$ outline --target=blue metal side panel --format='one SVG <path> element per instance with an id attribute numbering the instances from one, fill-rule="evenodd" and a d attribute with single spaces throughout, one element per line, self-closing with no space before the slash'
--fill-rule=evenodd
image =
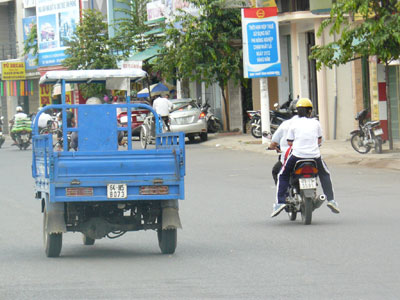
<path id="1" fill-rule="evenodd" d="M 78 120 L 79 131 L 78 138 L 78 146 L 80 151 L 100 151 L 117 150 L 118 145 L 117 140 L 117 122 L 116 109 L 111 105 L 84 105 L 79 109 Z"/>

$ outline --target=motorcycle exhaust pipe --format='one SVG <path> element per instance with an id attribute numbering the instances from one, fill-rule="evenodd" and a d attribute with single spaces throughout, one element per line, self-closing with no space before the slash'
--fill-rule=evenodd
<path id="1" fill-rule="evenodd" d="M 314 204 L 314 208 L 319 208 L 322 204 L 327 198 L 326 199 L 326 195 L 322 194 L 318 196 L 314 199 L 313 204 Z"/>

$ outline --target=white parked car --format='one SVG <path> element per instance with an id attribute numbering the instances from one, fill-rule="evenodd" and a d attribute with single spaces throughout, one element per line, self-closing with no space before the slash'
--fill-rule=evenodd
<path id="1" fill-rule="evenodd" d="M 172 132 L 176 132 L 180 131 L 184 132 L 186 137 L 192 142 L 196 136 L 200 137 L 201 141 L 206 141 L 208 137 L 207 132 L 207 125 L 205 115 L 197 104 L 195 100 L 191 99 L 171 99 L 173 107 L 170 113 L 170 129 Z"/>

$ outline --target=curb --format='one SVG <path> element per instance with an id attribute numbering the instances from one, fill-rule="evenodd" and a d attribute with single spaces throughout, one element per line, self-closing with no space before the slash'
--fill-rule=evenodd
<path id="1" fill-rule="evenodd" d="M 371 152 L 366 154 L 360 154 L 355 151 L 348 140 L 329 140 L 324 142 L 321 148 L 321 154 L 328 165 L 332 164 L 384 169 L 400 171 L 400 142 L 396 141 L 394 149 L 391 151 L 385 148 L 388 148 L 387 144 L 384 145 L 384 150 L 382 154 L 378 154 L 371 150 Z M 214 147 L 223 150 L 227 150 L 248 151 L 260 153 L 271 156 L 277 156 L 276 151 L 268 151 L 264 149 L 268 146 L 262 144 L 260 139 L 254 139 L 251 135 L 234 132 L 235 133 L 225 133 L 209 134 L 209 139 L 200 144 L 209 147 Z"/>

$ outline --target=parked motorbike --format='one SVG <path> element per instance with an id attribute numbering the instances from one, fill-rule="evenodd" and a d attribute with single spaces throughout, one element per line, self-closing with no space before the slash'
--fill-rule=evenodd
<path id="1" fill-rule="evenodd" d="M 1 147 L 5 141 L 5 138 L 3 134 L 3 121 L 4 117 L 2 116 L 1 115 L 0 122 L 0 149 Z"/>
<path id="2" fill-rule="evenodd" d="M 296 221 L 297 213 L 300 212 L 304 225 L 310 225 L 312 221 L 312 214 L 315 209 L 320 207 L 327 197 L 323 194 L 317 196 L 317 179 L 318 171 L 316 162 L 312 159 L 303 159 L 298 161 L 297 161 L 290 178 L 289 195 L 286 200 L 287 205 L 286 209 L 291 221 Z"/>
<path id="3" fill-rule="evenodd" d="M 211 110 L 211 107 L 208 102 L 205 102 L 201 107 L 201 112 L 204 113 L 206 119 L 207 125 L 207 132 L 211 133 L 215 133 L 220 131 L 223 127 L 222 122 L 215 116 Z"/>
<path id="4" fill-rule="evenodd" d="M 261 138 L 262 136 L 261 123 L 261 112 L 259 111 L 249 111 L 251 110 L 247 111 L 248 117 L 250 118 L 251 134 L 256 138 Z M 277 111 L 271 110 L 270 111 L 270 128 L 271 132 L 266 132 L 267 135 L 273 134 L 277 129 L 282 122 L 287 119 L 289 119 L 292 117 L 285 117 L 285 119 L 277 114 Z"/>
<path id="5" fill-rule="evenodd" d="M 359 112 L 358 112 L 355 119 L 358 120 L 359 125 L 359 129 L 355 130 L 351 132 L 351 144 L 354 150 L 362 154 L 367 154 L 373 147 L 376 153 L 382 153 L 382 139 L 383 131 L 381 127 L 379 121 L 366 121 L 368 111 L 369 110 L 365 109 Z"/>

